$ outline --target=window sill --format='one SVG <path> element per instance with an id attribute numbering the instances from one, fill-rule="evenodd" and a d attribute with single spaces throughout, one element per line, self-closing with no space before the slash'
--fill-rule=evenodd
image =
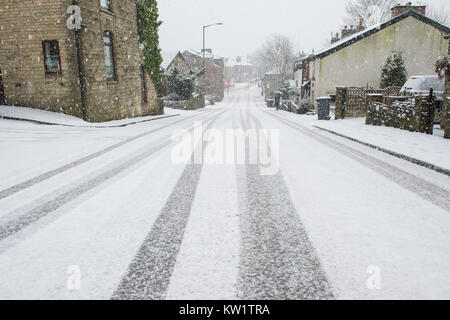
<path id="1" fill-rule="evenodd" d="M 117 79 L 110 79 L 112 80 L 108 79 L 106 80 L 108 85 L 114 85 L 118 83 Z"/>
<path id="2" fill-rule="evenodd" d="M 45 74 L 45 76 L 51 77 L 55 77 L 63 75 L 62 74 L 62 72 L 60 71 L 56 72 L 52 72 L 46 71 Z"/>
<path id="3" fill-rule="evenodd" d="M 112 16 L 114 16 L 114 13 L 110 10 L 106 8 L 101 7 L 100 10 L 102 12 L 108 14 Z"/>

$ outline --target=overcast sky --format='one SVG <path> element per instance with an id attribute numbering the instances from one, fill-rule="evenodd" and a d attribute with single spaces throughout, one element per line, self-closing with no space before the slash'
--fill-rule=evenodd
<path id="1" fill-rule="evenodd" d="M 283 34 L 289 36 L 294 42 L 297 49 L 302 49 L 309 53 L 314 48 L 320 50 L 329 39 L 331 32 L 337 32 L 343 24 L 346 0 L 202 0 L 158 0 L 160 16 L 163 23 L 160 29 L 160 44 L 165 56 L 188 49 L 195 49 L 200 50 L 202 46 L 202 26 L 217 22 L 223 22 L 224 26 L 217 26 L 207 29 L 206 47 L 213 49 L 214 53 L 227 57 L 250 54 L 261 44 L 266 36 L 273 34 Z M 420 2 L 439 8 L 445 7 L 450 11 L 450 0 L 429 0 Z M 398 1 L 405 4 L 407 1 Z M 419 3 L 412 0 L 413 4 Z"/>

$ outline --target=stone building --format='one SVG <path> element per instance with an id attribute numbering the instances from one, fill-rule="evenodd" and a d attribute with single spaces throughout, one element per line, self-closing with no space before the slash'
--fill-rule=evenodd
<path id="1" fill-rule="evenodd" d="M 305 82 L 310 81 L 310 98 L 313 103 L 317 97 L 336 93 L 336 87 L 345 86 L 380 88 L 381 68 L 387 57 L 395 53 L 402 53 L 407 71 L 409 76 L 418 75 L 435 75 L 434 64 L 438 56 L 447 54 L 448 42 L 442 36 L 450 32 L 449 28 L 423 15 L 426 7 L 406 6 L 398 6 L 392 9 L 392 18 L 387 21 L 351 35 L 334 43 L 330 46 L 315 53 L 313 57 L 308 59 L 309 63 L 309 75 Z"/>
<path id="2" fill-rule="evenodd" d="M 450 66 L 447 66 L 447 68 L 445 76 L 445 84 L 444 101 L 442 117 L 442 126 L 444 129 L 444 137 L 448 139 L 450 139 Z M 449 42 L 448 53 L 448 59 L 450 59 L 450 44 Z M 450 40 L 450 34 L 448 34 L 444 37 L 448 40 Z"/>
<path id="3" fill-rule="evenodd" d="M 163 109 L 158 105 L 156 92 L 151 80 L 144 70 L 142 48 L 137 7 L 137 1 L 121 0 L 81 0 L 77 1 L 61 0 L 32 1 L 14 0 L 0 0 L 0 68 L 2 76 L 0 84 L 3 88 L 3 104 L 23 106 L 70 114 L 79 117 L 83 116 L 82 94 L 79 79 L 79 67 L 82 71 L 82 83 L 85 88 L 85 113 L 87 121 L 105 121 L 122 118 L 163 113 Z M 69 29 L 67 22 L 74 11 L 67 8 L 74 3 L 79 6 L 82 19 L 82 29 L 78 31 L 79 37 L 79 50 L 76 49 L 75 30 Z M 79 52 L 80 64 L 76 53 Z"/>
<path id="4" fill-rule="evenodd" d="M 224 86 L 225 88 L 224 69 L 225 65 L 224 58 L 215 56 L 210 50 L 205 55 L 205 75 L 198 77 L 198 86 L 204 89 L 204 94 L 210 98 L 213 98 L 217 101 L 221 101 L 224 97 Z M 182 53 L 180 52 L 177 54 L 167 68 L 168 73 L 175 68 L 183 72 L 189 72 L 190 70 L 199 71 L 203 68 L 203 57 L 202 53 L 194 50 L 187 50 Z"/>
<path id="5" fill-rule="evenodd" d="M 265 73 L 262 81 L 262 85 L 264 98 L 266 100 L 272 98 L 273 98 L 274 93 L 278 90 L 283 86 L 283 75 L 280 74 L 275 71 L 271 71 L 273 72 L 269 72 Z"/>
<path id="6" fill-rule="evenodd" d="M 308 55 L 308 56 L 294 62 L 293 76 L 296 86 L 300 91 L 300 99 L 310 99 L 311 90 L 310 71 L 310 62 L 314 57 L 314 55 Z"/>
<path id="7" fill-rule="evenodd" d="M 248 57 L 244 60 L 243 58 L 238 56 L 239 57 L 233 57 L 225 59 L 225 81 L 229 83 L 237 83 L 250 81 L 257 77 L 254 66 L 250 63 Z"/>

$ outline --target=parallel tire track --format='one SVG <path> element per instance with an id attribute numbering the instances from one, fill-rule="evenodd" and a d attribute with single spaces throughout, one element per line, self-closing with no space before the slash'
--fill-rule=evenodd
<path id="1" fill-rule="evenodd" d="M 165 298 L 169 284 L 184 235 L 185 230 L 190 216 L 192 204 L 195 196 L 203 165 L 195 164 L 187 165 L 160 214 L 151 229 L 117 288 L 111 298 L 113 300 L 161 300 Z M 216 120 L 228 110 L 224 110 L 208 124 L 207 128 L 211 127 Z"/>
<path id="2" fill-rule="evenodd" d="M 445 189 L 396 167 L 365 153 L 334 140 L 330 139 L 307 128 L 293 121 L 265 110 L 267 114 L 297 131 L 327 146 L 385 177 L 391 181 L 416 194 L 420 197 L 445 210 L 450 212 L 450 192 Z"/>
<path id="3" fill-rule="evenodd" d="M 272 176 L 262 176 L 258 165 L 248 164 L 237 168 L 241 213 L 241 242 L 240 285 L 239 289 L 241 298 L 254 300 L 269 299 L 287 299 L 291 300 L 306 299 L 332 299 L 333 295 L 325 275 L 321 268 L 320 263 L 308 238 L 306 231 L 292 202 L 286 185 L 280 173 Z M 261 128 L 259 121 L 248 112 L 248 119 L 253 121 L 256 128 Z M 245 123 L 241 114 L 242 128 L 247 131 L 250 125 Z"/>
<path id="4" fill-rule="evenodd" d="M 150 130 L 132 137 L 86 156 L 67 164 L 53 170 L 51 170 L 40 175 L 0 191 L 0 200 L 10 196 L 34 185 L 49 179 L 59 174 L 92 160 L 112 151 L 141 138 L 188 120 L 203 115 L 203 113 L 199 113 L 173 122 L 164 126 Z"/>
<path id="5" fill-rule="evenodd" d="M 7 221 L 0 225 L 0 241 L 20 231 L 24 228 L 35 222 L 85 193 L 123 172 L 135 165 L 151 156 L 160 150 L 172 144 L 172 142 L 169 135 L 167 137 L 160 139 L 155 146 L 137 155 L 126 161 L 122 161 L 121 163 L 74 187 L 52 199 L 43 203 L 11 220 Z M 220 113 L 209 118 L 207 121 L 217 118 L 222 113 Z"/>

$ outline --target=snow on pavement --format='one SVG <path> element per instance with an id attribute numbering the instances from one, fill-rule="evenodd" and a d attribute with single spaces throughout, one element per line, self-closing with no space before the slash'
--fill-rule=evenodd
<path id="1" fill-rule="evenodd" d="M 355 139 L 368 143 L 420 160 L 427 162 L 446 169 L 450 170 L 450 141 L 437 135 L 430 135 L 382 126 L 365 125 L 365 118 L 353 118 L 341 120 L 321 121 L 317 120 L 316 116 L 297 115 L 294 120 L 309 126 L 316 126 L 337 132 Z"/>
<path id="2" fill-rule="evenodd" d="M 183 110 L 177 110 L 165 107 L 163 115 L 148 116 L 131 118 L 97 123 L 84 121 L 83 119 L 70 115 L 33 108 L 13 106 L 8 106 L 0 105 L 0 118 L 7 118 L 25 120 L 33 122 L 39 122 L 64 126 L 77 127 L 115 127 L 150 121 L 172 116 L 176 116 L 182 114 L 186 114 L 187 111 Z"/>
<path id="3" fill-rule="evenodd" d="M 445 298 L 450 296 L 448 273 L 450 269 L 450 218 L 449 211 L 435 205 L 419 197 L 414 193 L 354 160 L 319 143 L 291 128 L 282 131 L 281 146 L 282 151 L 281 166 L 294 202 L 338 298 L 369 299 Z M 381 272 L 381 288 L 371 290 L 367 284 L 372 266 Z M 268 127 L 279 127 L 279 120 L 261 112 L 261 121 Z M 382 159 L 390 164 L 392 159 L 389 155 L 381 154 Z M 444 176 L 447 182 L 447 193 L 450 188 L 450 180 Z M 416 171 L 430 170 L 416 166 Z M 290 141 L 297 141 L 295 149 Z M 295 122 L 295 115 L 290 115 Z"/>

